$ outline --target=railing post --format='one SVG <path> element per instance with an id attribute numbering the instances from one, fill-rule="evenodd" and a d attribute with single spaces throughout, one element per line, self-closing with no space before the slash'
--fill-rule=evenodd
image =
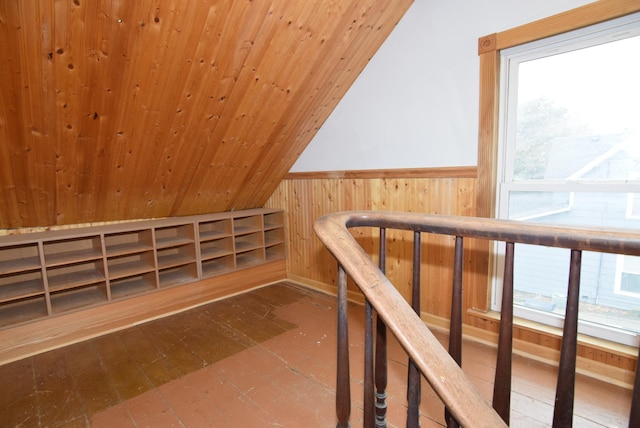
<path id="1" fill-rule="evenodd" d="M 581 259 L 582 251 L 573 249 L 571 253 L 568 291 L 560 358 L 554 412 L 553 427 L 572 427 L 573 415 L 577 338 Z"/>
<path id="2" fill-rule="evenodd" d="M 463 242 L 463 237 L 457 236 L 455 240 L 453 278 L 452 289 L 451 312 L 449 344 L 449 353 L 460 367 L 462 363 L 462 298 L 463 292 L 462 288 L 463 264 Z M 448 409 L 445 408 L 445 419 L 448 428 L 457 428 L 460 424 L 453 418 Z"/>
<path id="3" fill-rule="evenodd" d="M 349 422 L 351 406 L 350 385 L 349 355 L 348 344 L 348 317 L 347 282 L 346 273 L 343 267 L 339 264 L 338 269 L 338 293 L 337 338 L 337 371 L 336 394 L 336 412 L 338 421 L 337 428 L 347 428 L 350 426 Z"/>
<path id="4" fill-rule="evenodd" d="M 514 250 L 515 247 L 513 242 L 506 242 L 505 259 L 500 325 L 498 344 L 498 353 L 496 363 L 496 368 L 493 395 L 493 407 L 507 424 L 509 424 L 510 418 L 510 409 L 512 366 L 513 322 L 513 284 Z"/>
<path id="5" fill-rule="evenodd" d="M 376 399 L 375 405 L 376 417 L 376 428 L 386 428 L 386 419 L 387 405 L 386 400 L 387 396 L 386 392 L 387 382 L 387 341 L 386 326 L 381 318 L 377 316 L 376 334 L 375 377 L 376 391 L 375 395 Z M 379 261 L 379 268 L 383 274 L 386 273 L 386 228 L 380 228 Z"/>
<path id="6" fill-rule="evenodd" d="M 420 386 L 421 378 L 419 370 L 413 361 L 409 358 L 408 369 L 408 388 L 407 393 L 408 405 L 406 426 L 410 428 L 419 426 L 419 410 L 421 390 Z M 421 237 L 420 232 L 414 231 L 413 244 L 413 269 L 412 288 L 411 305 L 413 310 L 420 316 L 420 284 L 421 252 Z"/>

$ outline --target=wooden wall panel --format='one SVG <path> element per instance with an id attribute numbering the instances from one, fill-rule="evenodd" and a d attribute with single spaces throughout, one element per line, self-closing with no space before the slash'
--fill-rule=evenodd
<path id="1" fill-rule="evenodd" d="M 186 215 L 262 206 L 322 124 L 412 3 L 412 0 L 353 0 L 314 2 L 303 0 L 135 0 L 45 0 L 36 2 L 0 1 L 0 228 L 35 227 Z"/>
<path id="2" fill-rule="evenodd" d="M 386 178 L 295 178 L 296 174 L 291 174 L 291 178 L 283 180 L 265 206 L 283 208 L 287 214 L 288 248 L 288 277 L 325 289 L 334 290 L 337 278 L 337 263 L 314 234 L 313 227 L 314 220 L 324 214 L 339 211 L 364 209 L 472 216 L 475 212 L 476 179 L 467 177 L 447 177 L 437 176 Z M 422 311 L 449 319 L 450 309 L 452 276 L 451 272 L 454 238 L 423 235 L 422 286 Z M 387 275 L 406 299 L 410 294 L 412 275 L 411 271 L 413 240 L 412 232 L 387 231 Z M 488 300 L 486 270 L 473 268 L 479 252 L 477 242 L 468 239 L 465 245 L 465 264 L 472 267 L 465 276 L 465 307 L 487 310 Z M 379 231 L 367 228 L 353 230 L 354 236 L 376 261 L 379 241 Z M 354 285 L 350 284 L 351 293 L 358 293 Z"/>

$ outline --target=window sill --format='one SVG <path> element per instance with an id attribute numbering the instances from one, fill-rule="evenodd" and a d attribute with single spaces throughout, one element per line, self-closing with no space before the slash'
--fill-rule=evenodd
<path id="1" fill-rule="evenodd" d="M 638 348 L 580 334 L 578 338 L 577 363 L 577 371 L 588 376 L 610 383 L 629 388 L 633 385 L 635 368 L 638 352 Z M 514 353 L 554 365 L 559 361 L 562 330 L 558 328 L 520 318 L 514 318 Z M 494 344 L 496 344 L 500 317 L 500 313 L 493 311 L 485 312 L 473 309 L 469 309 L 466 314 L 469 318 L 469 327 L 465 326 L 465 336 Z"/>

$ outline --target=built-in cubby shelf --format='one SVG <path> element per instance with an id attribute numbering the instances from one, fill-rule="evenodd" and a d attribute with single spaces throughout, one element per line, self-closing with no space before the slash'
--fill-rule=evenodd
<path id="1" fill-rule="evenodd" d="M 0 329 L 42 318 L 104 304 L 211 277 L 285 258 L 284 213 L 266 208 L 204 215 L 122 223 L 95 227 L 81 227 L 64 230 L 0 237 Z"/>
<path id="2" fill-rule="evenodd" d="M 284 213 L 281 211 L 267 214 L 264 215 L 264 228 L 265 250 L 266 261 L 276 260 L 285 257 L 285 237 L 284 228 L 280 226 L 284 223 Z"/>

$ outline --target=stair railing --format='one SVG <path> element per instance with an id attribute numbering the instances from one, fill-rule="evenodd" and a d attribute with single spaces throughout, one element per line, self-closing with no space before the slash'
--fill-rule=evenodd
<path id="1" fill-rule="evenodd" d="M 640 233 L 628 230 L 579 229 L 493 219 L 408 213 L 363 211 L 336 213 L 321 217 L 314 223 L 317 235 L 338 261 L 338 333 L 336 402 L 337 428 L 348 427 L 351 409 L 347 311 L 347 274 L 351 277 L 365 297 L 364 427 L 386 427 L 386 335 L 389 328 L 409 357 L 407 427 L 419 427 L 420 375 L 424 376 L 445 406 L 445 418 L 448 427 L 496 427 L 508 425 L 510 409 L 513 320 L 513 265 L 515 244 L 527 244 L 571 249 L 568 292 L 553 420 L 553 427 L 572 427 L 575 379 L 581 255 L 583 251 L 591 251 L 640 256 Z M 486 402 L 461 369 L 463 244 L 466 237 L 505 242 L 505 268 L 497 361 L 492 404 Z M 451 322 L 448 352 L 439 342 L 420 318 L 420 239 L 422 233 L 455 236 Z M 411 305 L 404 299 L 385 275 L 386 233 L 388 229 L 413 231 L 413 277 Z M 360 246 L 348 230 L 354 227 L 372 227 L 380 229 L 379 267 L 375 265 L 370 257 Z M 628 426 L 640 426 L 640 377 L 637 370 Z M 374 312 L 377 320 L 374 333 Z"/>

